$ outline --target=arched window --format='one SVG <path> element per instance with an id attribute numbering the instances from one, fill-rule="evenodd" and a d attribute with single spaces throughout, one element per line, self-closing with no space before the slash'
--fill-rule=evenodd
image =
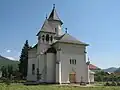
<path id="1" fill-rule="evenodd" d="M 72 64 L 74 64 L 74 59 L 72 59 Z"/>
<path id="2" fill-rule="evenodd" d="M 51 35 L 50 39 L 52 43 L 53 40 L 53 37 Z"/>
<path id="3" fill-rule="evenodd" d="M 46 41 L 49 41 L 49 35 L 47 33 L 46 37 Z"/>
<path id="4" fill-rule="evenodd" d="M 57 28 L 55 28 L 55 32 L 57 32 Z"/>
<path id="5" fill-rule="evenodd" d="M 70 60 L 70 65 L 71 63 L 71 58 Z"/>
<path id="6" fill-rule="evenodd" d="M 45 36 L 43 34 L 42 39 L 44 41 Z"/>

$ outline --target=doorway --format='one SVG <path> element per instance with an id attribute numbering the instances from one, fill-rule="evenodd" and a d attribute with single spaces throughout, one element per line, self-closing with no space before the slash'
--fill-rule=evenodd
<path id="1" fill-rule="evenodd" d="M 69 79 L 70 83 L 75 83 L 76 81 L 76 73 L 70 73 L 69 75 Z"/>

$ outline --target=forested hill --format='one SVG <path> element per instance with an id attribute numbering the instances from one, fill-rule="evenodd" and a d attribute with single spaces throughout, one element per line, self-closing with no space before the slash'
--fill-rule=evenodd
<path id="1" fill-rule="evenodd" d="M 12 65 L 15 70 L 16 68 L 17 70 L 18 66 L 19 61 L 14 61 L 0 55 L 0 69 L 3 65 L 4 66 Z"/>

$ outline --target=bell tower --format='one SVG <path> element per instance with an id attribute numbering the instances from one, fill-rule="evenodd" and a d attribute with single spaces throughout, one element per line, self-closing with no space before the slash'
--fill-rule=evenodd
<path id="1" fill-rule="evenodd" d="M 53 8 L 51 13 L 50 14 L 48 18 L 48 20 L 50 24 L 54 30 L 56 34 L 56 36 L 58 36 L 62 34 L 62 25 L 63 23 L 59 17 L 56 10 L 55 5 L 56 4 L 53 4 Z"/>
<path id="2" fill-rule="evenodd" d="M 47 15 L 43 25 L 42 26 L 40 30 L 37 35 L 38 37 L 38 42 L 44 44 L 50 44 L 54 41 L 54 37 L 57 36 L 59 36 L 63 34 L 62 31 L 62 25 L 63 23 L 58 16 L 58 15 L 55 8 L 55 4 L 53 4 L 53 8 L 48 18 L 47 19 Z"/>

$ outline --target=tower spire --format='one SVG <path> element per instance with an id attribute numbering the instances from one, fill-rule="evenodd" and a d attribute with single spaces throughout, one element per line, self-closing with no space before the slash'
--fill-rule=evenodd
<path id="1" fill-rule="evenodd" d="M 47 18 L 47 13 L 46 15 L 46 20 Z"/>
<path id="2" fill-rule="evenodd" d="M 53 4 L 53 9 L 55 9 L 55 4 Z"/>
<path id="3" fill-rule="evenodd" d="M 61 23 L 62 26 L 63 23 L 58 16 L 55 8 L 55 4 L 53 4 L 53 8 L 51 13 L 50 14 L 48 18 L 48 20 L 57 21 Z"/>
<path id="4" fill-rule="evenodd" d="M 65 33 L 67 33 L 67 28 L 65 28 Z"/>

